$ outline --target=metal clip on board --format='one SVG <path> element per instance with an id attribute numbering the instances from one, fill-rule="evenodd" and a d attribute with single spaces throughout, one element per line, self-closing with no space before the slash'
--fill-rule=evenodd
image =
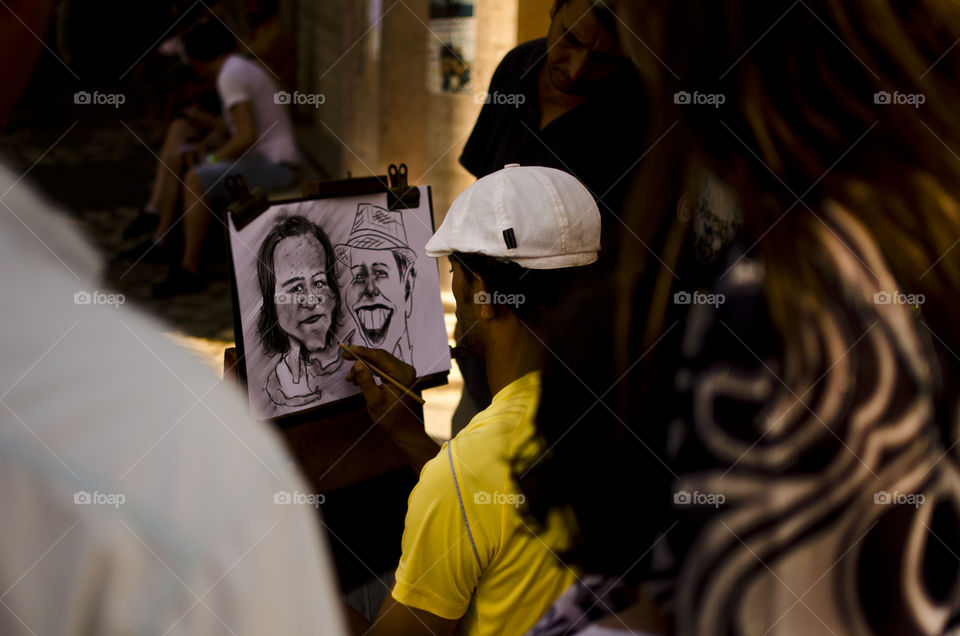
<path id="1" fill-rule="evenodd" d="M 417 208 L 420 204 L 420 188 L 409 185 L 407 180 L 408 170 L 405 163 L 388 165 L 388 175 L 307 182 L 302 183 L 302 194 L 304 198 L 326 198 L 352 196 L 385 192 L 387 196 L 387 207 L 392 210 Z"/>
<path id="2" fill-rule="evenodd" d="M 301 190 L 304 199 L 330 198 L 387 192 L 387 209 L 414 209 L 420 206 L 420 188 L 408 184 L 408 169 L 405 163 L 388 165 L 388 177 L 384 175 L 343 179 L 335 179 L 302 183 Z M 266 193 L 260 187 L 250 191 L 242 175 L 228 175 L 224 181 L 232 203 L 228 206 L 227 211 L 233 215 L 234 224 L 239 231 L 269 207 L 271 203 Z"/>
<path id="3" fill-rule="evenodd" d="M 225 179 L 225 185 L 231 202 L 226 211 L 231 214 L 237 230 L 241 229 L 263 212 L 269 208 L 270 202 L 266 193 L 263 189 L 255 188 L 251 193 L 242 175 L 228 175 Z"/>
<path id="4" fill-rule="evenodd" d="M 408 185 L 408 170 L 405 162 L 398 165 L 392 163 L 388 168 L 389 183 L 388 198 L 388 209 L 399 209 L 418 208 L 420 204 L 420 191 L 418 187 Z"/>

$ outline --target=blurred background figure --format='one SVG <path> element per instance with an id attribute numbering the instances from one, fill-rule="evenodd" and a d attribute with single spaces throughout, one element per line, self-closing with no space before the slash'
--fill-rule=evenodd
<path id="1" fill-rule="evenodd" d="M 511 50 L 501 61 L 491 81 L 480 114 L 460 156 L 459 163 L 478 179 L 513 163 L 557 168 L 575 175 L 590 191 L 603 214 L 603 249 L 597 270 L 609 267 L 613 262 L 612 251 L 618 246 L 624 225 L 618 216 L 631 174 L 645 152 L 646 102 L 638 76 L 621 47 L 616 18 L 606 4 L 592 0 L 555 0 L 551 6 L 548 36 L 528 41 Z M 473 414 L 489 405 L 491 397 L 481 362 L 465 351 L 456 360 L 464 376 L 464 392 L 456 412 L 453 427 L 454 433 L 466 426 Z M 631 244 L 628 249 L 644 249 L 638 244 Z"/>
<path id="2" fill-rule="evenodd" d="M 175 33 L 165 40 L 132 71 L 134 77 L 149 84 L 150 78 L 160 75 L 162 99 L 165 105 L 162 113 L 154 113 L 165 120 L 170 119 L 160 151 L 148 202 L 123 232 L 124 239 L 135 239 L 154 232 L 161 219 L 162 211 L 175 209 L 179 201 L 179 186 L 186 168 L 196 162 L 200 156 L 223 142 L 228 133 L 222 115 L 222 109 L 214 83 L 211 79 L 198 76 L 186 51 L 184 36 L 204 17 L 210 16 L 184 7 L 170 12 L 176 14 Z M 163 260 L 165 250 L 157 248 L 151 260 Z M 131 251 L 135 258 L 139 255 L 136 251 Z"/>
<path id="3" fill-rule="evenodd" d="M 288 503 L 308 488 L 272 430 L 250 418 L 243 398 L 165 336 L 154 320 L 124 306 L 125 295 L 101 289 L 98 260 L 72 221 L 57 213 L 14 172 L 0 167 L 0 279 L 3 364 L 0 368 L 0 401 L 4 414 L 0 438 L 0 505 L 5 515 L 0 530 L 0 634 L 63 634 L 230 633 L 344 634 L 329 558 L 313 507 Z M 26 85 L 50 24 L 51 2 L 11 0 L 0 9 L 0 121 L 4 121 Z"/>
<path id="4" fill-rule="evenodd" d="M 551 451 L 538 463 L 517 467 L 534 514 L 543 519 L 548 509 L 564 508 L 574 513 L 580 541 L 566 558 L 611 583 L 626 580 L 640 596 L 630 608 L 600 623 L 614 633 L 648 630 L 680 634 L 940 634 L 955 628 L 960 618 L 960 473 L 958 469 L 957 392 L 960 267 L 960 124 L 955 115 L 958 99 L 960 6 L 941 2 L 652 2 L 615 2 L 622 44 L 648 83 L 654 132 L 680 122 L 644 161 L 624 221 L 649 249 L 620 250 L 615 277 L 571 302 L 551 339 L 538 427 Z M 547 617 L 580 628 L 596 619 L 597 597 L 581 588 Z M 677 193 L 690 193 L 678 210 Z"/>
<path id="5" fill-rule="evenodd" d="M 216 4 L 208 11 L 198 11 L 191 7 L 174 6 L 176 33 L 162 42 L 135 70 L 134 76 L 146 81 L 145 75 L 160 73 L 163 79 L 164 118 L 171 112 L 179 112 L 167 128 L 148 202 L 123 233 L 126 239 L 140 238 L 155 231 L 164 211 L 175 209 L 179 200 L 179 183 L 186 169 L 223 143 L 229 135 L 222 113 L 222 109 L 217 91 L 211 78 L 198 76 L 190 62 L 183 37 L 201 20 L 210 20 L 212 15 L 228 24 L 230 19 Z M 280 87 L 290 90 L 294 77 L 293 36 L 280 21 L 280 0 L 248 0 L 243 7 L 249 27 L 247 50 L 240 50 L 264 67 Z M 164 249 L 156 249 L 149 257 L 156 262 L 169 256 Z M 129 253 L 135 257 L 140 253 L 135 250 Z"/>
<path id="6" fill-rule="evenodd" d="M 275 78 L 280 87 L 286 90 L 293 90 L 295 81 L 295 67 L 294 36 L 286 27 L 281 18 L 281 0 L 246 0 L 244 4 L 244 12 L 249 28 L 247 40 L 250 54 Z"/>
<path id="7" fill-rule="evenodd" d="M 167 236 L 179 220 L 176 216 L 178 195 L 182 196 L 184 243 L 179 265 L 175 265 L 166 279 L 153 288 L 157 298 L 199 291 L 204 286 L 199 271 L 201 254 L 211 215 L 217 214 L 229 201 L 225 180 L 228 175 L 241 175 L 251 188 L 261 188 L 270 192 L 289 187 L 296 180 L 299 160 L 287 103 L 276 84 L 262 65 L 236 54 L 237 40 L 223 20 L 215 18 L 198 23 L 184 37 L 185 51 L 197 75 L 215 81 L 223 116 L 224 136 L 218 122 L 214 120 L 211 132 L 199 144 L 168 148 L 175 166 L 161 166 L 170 174 L 160 179 L 154 193 L 159 209 L 159 221 L 151 237 L 125 255 L 135 261 L 148 257 L 152 251 L 164 252 Z M 182 134 L 174 128 L 168 135 L 167 143 L 172 147 Z M 178 173 L 186 169 L 182 179 Z"/>

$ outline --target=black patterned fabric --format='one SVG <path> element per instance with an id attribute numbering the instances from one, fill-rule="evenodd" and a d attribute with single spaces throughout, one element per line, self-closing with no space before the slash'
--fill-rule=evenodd
<path id="1" fill-rule="evenodd" d="M 526 636 L 561 636 L 567 634 L 573 634 L 585 629 L 595 621 L 624 609 L 629 605 L 632 597 L 623 581 L 596 575 L 587 575 L 573 584 L 554 604 L 529 632 Z"/>
<path id="2" fill-rule="evenodd" d="M 673 376 L 683 409 L 669 425 L 667 454 L 679 475 L 673 499 L 681 523 L 665 538 L 674 558 L 672 593 L 663 596 L 675 618 L 677 634 L 942 634 L 957 607 L 960 481 L 957 465 L 956 395 L 948 378 L 954 363 L 923 319 L 923 306 L 909 305 L 865 228 L 835 205 L 824 217 L 821 249 L 814 255 L 831 296 L 825 310 L 811 308 L 798 319 L 799 331 L 785 339 L 775 337 L 764 306 L 764 263 L 743 254 L 743 245 L 735 243 L 726 254 L 723 271 L 711 291 L 725 296 L 722 306 L 692 305 L 684 327 L 681 362 Z"/>
<path id="3" fill-rule="evenodd" d="M 665 380 L 648 412 L 666 429 L 662 446 L 651 449 L 672 472 L 672 512 L 656 518 L 661 533 L 647 586 L 668 614 L 678 636 L 822 634 L 849 635 L 943 634 L 955 624 L 960 600 L 960 487 L 957 394 L 954 382 L 958 360 L 924 319 L 936 306 L 901 289 L 865 227 L 838 206 L 825 207 L 819 246 L 810 256 L 821 271 L 827 303 L 799 296 L 796 334 L 777 334 L 766 307 L 767 273 L 750 240 L 733 236 L 722 222 L 723 241 L 704 241 L 702 228 L 693 248 L 709 275 L 698 289 L 700 301 L 677 308 L 678 350 L 658 352 Z M 580 619 L 534 633 L 538 636 L 578 633 L 584 624 Z M 544 401 L 555 399 L 561 389 L 544 384 Z M 597 602 L 590 594 L 580 596 L 589 605 Z"/>

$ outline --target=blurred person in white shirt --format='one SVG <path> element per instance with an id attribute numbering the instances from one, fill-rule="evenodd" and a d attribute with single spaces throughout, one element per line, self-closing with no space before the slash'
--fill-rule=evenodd
<path id="1" fill-rule="evenodd" d="M 328 556 L 313 506 L 296 503 L 322 501 L 308 489 L 274 432 L 250 418 L 239 392 L 208 373 L 198 361 L 171 343 L 152 319 L 123 305 L 124 298 L 99 286 L 97 259 L 70 220 L 58 214 L 12 172 L 0 166 L 0 351 L 0 512 L 0 632 L 4 634 L 344 634 Z M 28 80 L 42 44 L 51 9 L 49 0 L 7 0 L 0 12 L 0 122 L 4 121 Z"/>

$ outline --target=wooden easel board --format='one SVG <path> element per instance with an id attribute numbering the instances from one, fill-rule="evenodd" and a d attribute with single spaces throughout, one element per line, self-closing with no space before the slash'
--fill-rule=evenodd
<path id="1" fill-rule="evenodd" d="M 445 384 L 451 363 L 444 322 L 437 263 L 423 251 L 434 230 L 429 186 L 408 189 L 401 198 L 388 188 L 383 176 L 304 185 L 303 199 L 273 202 L 249 211 L 232 207 L 226 217 L 233 286 L 238 374 L 247 391 L 252 412 L 258 417 L 286 426 L 363 408 L 358 389 L 344 378 L 352 365 L 341 357 L 337 341 L 384 349 L 417 368 L 418 389 Z"/>

